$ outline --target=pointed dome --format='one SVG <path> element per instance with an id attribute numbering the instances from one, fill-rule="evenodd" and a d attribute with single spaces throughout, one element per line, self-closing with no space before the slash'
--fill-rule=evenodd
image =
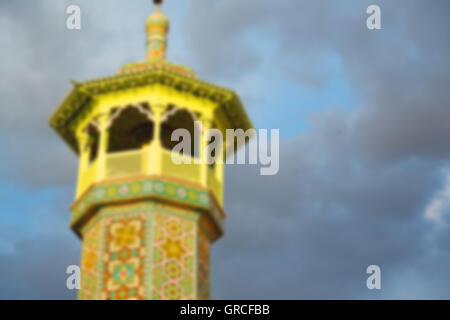
<path id="1" fill-rule="evenodd" d="M 133 72 L 145 70 L 153 70 L 157 69 L 168 70 L 191 78 L 195 78 L 195 73 L 190 68 L 172 63 L 166 60 L 167 38 L 167 34 L 169 30 L 169 20 L 161 11 L 162 0 L 154 0 L 155 7 L 155 11 L 149 15 L 146 21 L 146 39 L 147 37 L 146 45 L 147 49 L 146 56 L 146 60 L 141 62 L 125 64 L 120 70 L 121 73 Z"/>
<path id="2" fill-rule="evenodd" d="M 158 6 L 154 12 L 149 15 L 146 21 L 146 25 L 148 29 L 149 26 L 158 26 L 168 30 L 169 26 L 169 21 L 167 17 L 162 13 L 159 6 Z"/>
<path id="3" fill-rule="evenodd" d="M 155 1 L 156 6 L 156 10 L 151 14 L 149 16 L 146 21 L 147 43 L 147 61 L 163 60 L 165 59 L 166 47 L 167 42 L 166 38 L 169 27 L 169 21 L 167 17 L 161 12 L 160 7 L 160 2 Z"/>

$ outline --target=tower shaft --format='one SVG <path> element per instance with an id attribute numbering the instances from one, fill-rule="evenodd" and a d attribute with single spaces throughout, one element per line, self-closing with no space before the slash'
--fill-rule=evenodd
<path id="1" fill-rule="evenodd" d="M 83 237 L 82 262 L 82 281 L 79 299 L 206 299 L 210 298 L 209 285 L 209 259 L 210 235 L 198 210 L 171 206 L 171 205 L 154 201 L 140 201 L 132 204 L 121 204 L 100 208 L 96 214 L 82 229 Z"/>

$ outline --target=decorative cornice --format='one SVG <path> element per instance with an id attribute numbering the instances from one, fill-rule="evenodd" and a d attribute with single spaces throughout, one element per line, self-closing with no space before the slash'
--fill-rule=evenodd
<path id="1" fill-rule="evenodd" d="M 225 214 L 210 190 L 199 186 L 163 176 L 136 176 L 104 181 L 94 184 L 83 193 L 71 207 L 70 227 L 80 236 L 83 224 L 88 221 L 100 206 L 139 201 L 152 200 L 169 203 L 172 205 L 186 207 L 196 210 L 201 214 L 205 214 L 215 228 L 216 232 L 216 238 L 223 234 L 223 226 Z"/>
<path id="2" fill-rule="evenodd" d="M 245 130 L 253 127 L 251 122 L 245 111 L 239 98 L 234 91 L 217 86 L 211 84 L 194 78 L 185 76 L 173 71 L 162 69 L 154 69 L 141 71 L 121 73 L 114 76 L 82 82 L 73 82 L 75 85 L 50 118 L 49 123 L 68 144 L 74 152 L 78 154 L 78 147 L 74 132 L 77 122 L 81 120 L 83 114 L 88 112 L 92 107 L 92 101 L 95 96 L 135 88 L 143 87 L 158 84 L 173 88 L 178 91 L 189 93 L 197 97 L 210 100 L 217 103 L 227 117 L 231 125 L 231 129 L 236 129 L 241 128 Z"/>
<path id="3" fill-rule="evenodd" d="M 152 61 L 143 61 L 137 62 L 127 63 L 120 68 L 120 73 L 130 73 L 142 71 L 147 70 L 164 70 L 171 71 L 189 78 L 195 78 L 196 76 L 194 71 L 188 67 L 172 63 L 166 60 L 156 60 Z"/>

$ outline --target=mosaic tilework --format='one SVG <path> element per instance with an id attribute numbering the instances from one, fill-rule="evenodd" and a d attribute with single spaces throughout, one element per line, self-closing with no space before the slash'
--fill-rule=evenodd
<path id="1" fill-rule="evenodd" d="M 198 235 L 198 250 L 197 248 L 198 256 L 198 299 L 202 300 L 206 300 L 210 298 L 210 241 L 207 237 L 205 233 L 200 231 Z"/>
<path id="2" fill-rule="evenodd" d="M 81 287 L 79 293 L 79 299 L 95 299 L 98 288 L 98 282 L 99 276 L 98 267 L 101 251 L 100 244 L 102 227 L 101 222 L 96 222 L 85 234 L 84 238 L 81 262 Z"/>
<path id="3" fill-rule="evenodd" d="M 153 238 L 152 288 L 152 299 L 162 300 L 194 299 L 194 270 L 193 265 L 195 245 L 195 222 L 190 220 L 164 214 L 158 212 L 154 214 L 153 228 L 152 232 Z"/>
<path id="4" fill-rule="evenodd" d="M 172 206 L 148 200 L 131 203 L 102 207 L 83 228 L 82 273 L 82 287 L 79 295 L 79 299 L 208 299 L 210 295 L 209 290 L 209 260 L 210 238 L 204 225 L 202 211 Z"/>
<path id="5" fill-rule="evenodd" d="M 105 217 L 105 245 L 103 255 L 103 273 L 101 298 L 110 300 L 125 299 L 145 299 L 145 270 L 146 266 L 145 262 L 147 241 L 146 236 L 146 224 L 148 213 L 144 213 L 133 215 L 122 215 L 118 214 L 110 217 Z"/>
<path id="6" fill-rule="evenodd" d="M 107 202 L 135 199 L 137 200 L 154 196 L 155 197 L 173 201 L 177 203 L 190 205 L 202 208 L 209 208 L 211 201 L 211 197 L 207 191 L 200 188 L 188 187 L 180 183 L 161 179 L 142 178 L 129 181 L 124 181 L 116 183 L 105 183 L 96 186 L 85 196 L 73 206 L 70 224 L 72 225 L 77 222 L 86 210 L 93 206 Z M 219 217 L 215 217 L 220 224 Z"/>

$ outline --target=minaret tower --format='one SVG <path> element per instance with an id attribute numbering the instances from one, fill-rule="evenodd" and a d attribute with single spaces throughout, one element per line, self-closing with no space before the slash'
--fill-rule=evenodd
<path id="1" fill-rule="evenodd" d="M 203 161 L 187 161 L 201 158 L 209 143 L 205 133 L 207 129 L 216 128 L 225 136 L 225 129 L 250 129 L 252 125 L 237 95 L 232 91 L 198 80 L 191 69 L 168 62 L 165 58 L 167 33 L 170 23 L 160 10 L 161 1 L 154 1 L 157 9 L 146 20 L 147 42 L 146 61 L 125 64 L 117 75 L 84 82 L 77 82 L 50 119 L 50 124 L 79 157 L 79 169 L 75 201 L 71 208 L 70 226 L 82 241 L 80 299 L 208 299 L 210 295 L 210 245 L 222 235 L 225 215 L 222 207 L 224 169 L 221 163 L 209 165 Z M 197 142 L 201 148 L 192 148 L 191 154 L 175 154 L 184 164 L 178 164 L 172 158 L 172 149 L 178 142 L 171 140 L 172 131 L 182 127 L 191 133 L 192 143 Z M 233 142 L 226 141 L 218 156 L 222 158 L 226 150 L 239 148 Z"/>

